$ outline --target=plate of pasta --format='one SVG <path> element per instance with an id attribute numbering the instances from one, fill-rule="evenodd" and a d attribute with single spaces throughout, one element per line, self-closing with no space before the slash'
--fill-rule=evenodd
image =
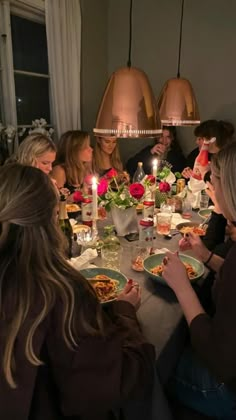
<path id="1" fill-rule="evenodd" d="M 163 260 L 166 254 L 162 253 L 160 254 L 155 254 L 148 257 L 144 260 L 144 269 L 148 276 L 152 278 L 163 285 L 167 285 L 162 275 L 163 267 Z M 204 266 L 201 262 L 194 258 L 188 255 L 180 253 L 179 256 L 181 260 L 184 264 L 190 281 L 191 283 L 195 282 L 203 276 L 205 270 Z"/>
<path id="2" fill-rule="evenodd" d="M 204 236 L 206 233 L 206 226 L 202 227 L 199 226 L 199 223 L 189 222 L 184 222 L 176 225 L 176 229 L 183 235 L 190 232 L 194 233 L 200 236 Z"/>
<path id="3" fill-rule="evenodd" d="M 80 270 L 80 273 L 89 281 L 91 285 L 94 289 L 97 296 L 99 300 L 102 304 L 106 304 L 111 302 L 115 300 L 118 293 L 123 289 L 127 282 L 127 277 L 118 271 L 107 268 L 93 267 L 95 268 L 91 268 Z"/>

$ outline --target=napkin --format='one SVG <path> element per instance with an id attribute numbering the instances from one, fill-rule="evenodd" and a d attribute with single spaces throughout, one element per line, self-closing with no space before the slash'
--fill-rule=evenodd
<path id="1" fill-rule="evenodd" d="M 188 220 L 187 220 L 181 217 L 181 214 L 177 213 L 174 213 L 172 214 L 171 229 L 175 229 L 177 224 L 182 223 L 187 223 L 190 221 Z"/>
<path id="2" fill-rule="evenodd" d="M 160 248 L 162 249 L 155 249 L 153 250 L 155 254 L 162 254 L 170 251 L 168 250 L 170 249 L 164 248 Z"/>
<path id="3" fill-rule="evenodd" d="M 92 266 L 90 263 L 92 261 L 96 258 L 98 254 L 96 249 L 88 248 L 78 257 L 69 259 L 69 262 L 74 268 L 78 270 L 87 268 L 94 267 L 94 263 Z"/>

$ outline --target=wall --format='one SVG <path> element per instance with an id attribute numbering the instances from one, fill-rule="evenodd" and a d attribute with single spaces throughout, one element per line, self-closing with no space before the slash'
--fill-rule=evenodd
<path id="1" fill-rule="evenodd" d="M 197 98 L 202 121 L 211 118 L 230 119 L 236 126 L 236 60 L 235 56 L 236 44 L 236 27 L 235 23 L 236 7 L 236 0 L 186 0 L 184 12 L 181 69 L 181 76 L 189 79 L 193 85 Z M 176 76 L 179 29 L 179 23 L 181 8 L 181 0 L 134 0 L 133 5 L 133 28 L 132 65 L 140 68 L 146 72 L 150 80 L 155 94 L 158 95 L 165 81 L 169 78 Z M 129 0 L 109 0 L 108 19 L 108 71 L 109 75 L 117 68 L 126 65 L 128 53 L 128 32 Z M 185 154 L 192 150 L 195 144 L 192 128 L 179 128 L 178 135 Z M 144 140 L 121 140 L 121 151 L 124 159 L 133 154 L 137 148 L 139 149 L 148 143 Z"/>
<path id="2" fill-rule="evenodd" d="M 82 17 L 82 48 L 81 71 L 81 110 L 82 128 L 91 132 L 95 124 L 97 111 L 100 103 L 107 80 L 108 74 L 108 69 L 107 65 L 108 61 L 107 52 L 107 22 L 108 4 L 107 0 L 80 0 Z"/>

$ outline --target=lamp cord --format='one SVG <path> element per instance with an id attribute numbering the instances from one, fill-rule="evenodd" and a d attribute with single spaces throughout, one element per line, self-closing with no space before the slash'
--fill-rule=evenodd
<path id="1" fill-rule="evenodd" d="M 180 23 L 180 28 L 179 43 L 178 60 L 178 67 L 177 74 L 177 78 L 180 78 L 180 65 L 181 55 L 182 39 L 182 31 L 183 21 L 184 5 L 184 0 L 182 0 L 181 18 Z"/>
<path id="2" fill-rule="evenodd" d="M 132 38 L 132 12 L 133 0 L 130 0 L 130 4 L 129 21 L 129 45 L 128 58 L 127 65 L 130 69 L 131 65 L 131 54 Z"/>

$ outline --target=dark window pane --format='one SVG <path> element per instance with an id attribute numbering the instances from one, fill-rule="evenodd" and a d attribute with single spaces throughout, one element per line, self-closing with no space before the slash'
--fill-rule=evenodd
<path id="1" fill-rule="evenodd" d="M 16 101 L 18 125 L 26 125 L 31 124 L 34 119 L 38 118 L 42 118 L 46 119 L 49 124 L 50 122 L 49 93 L 49 79 L 15 74 Z"/>
<path id="2" fill-rule="evenodd" d="M 39 73 L 48 74 L 47 42 L 46 41 L 46 30 L 45 25 L 34 22 L 17 16 L 11 15 L 12 42 L 13 48 L 13 55 L 14 69 L 17 70 L 29 71 Z"/>

